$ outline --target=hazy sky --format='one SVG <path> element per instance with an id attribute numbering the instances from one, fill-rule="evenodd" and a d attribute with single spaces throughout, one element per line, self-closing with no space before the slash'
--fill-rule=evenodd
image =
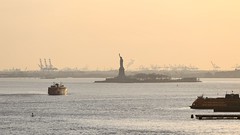
<path id="1" fill-rule="evenodd" d="M 212 69 L 210 62 L 211 60 L 223 69 L 229 69 L 240 62 L 240 0 L 0 0 L 0 44 L 1 48 L 0 59 L 0 69 L 17 68 L 26 69 L 38 69 L 39 58 L 51 58 L 54 65 L 59 68 L 72 67 L 95 69 L 117 69 L 119 66 L 119 60 L 118 53 L 121 53 L 125 61 L 125 66 L 132 58 L 136 61 L 129 69 L 136 69 L 141 65 L 147 66 L 154 65 L 183 64 L 196 66 L 202 69 Z"/>

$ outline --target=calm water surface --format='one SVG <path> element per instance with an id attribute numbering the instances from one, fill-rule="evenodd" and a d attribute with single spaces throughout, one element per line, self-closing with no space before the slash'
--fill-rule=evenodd
<path id="1" fill-rule="evenodd" d="M 70 78 L 64 79 L 32 79 L 26 78 L 10 79 L 0 79 L 0 135 L 10 134 L 23 135 L 31 134 L 36 135 L 49 134 L 53 135 L 66 134 L 84 134 L 88 135 L 95 134 L 165 134 L 185 135 L 212 134 L 216 135 L 225 134 L 223 135 L 234 134 L 239 135 L 240 131 L 240 120 L 199 120 L 190 118 L 190 114 L 212 114 L 212 110 L 191 110 L 189 107 L 196 97 L 203 94 L 209 97 L 213 97 L 224 96 L 226 92 L 231 93 L 231 92 L 240 93 L 240 79 L 200 79 L 204 82 L 198 83 L 177 83 L 119 84 L 93 84 L 94 80 L 104 80 L 102 79 L 74 79 Z M 51 96 L 47 95 L 47 88 L 54 82 L 63 82 L 70 92 L 67 96 Z M 31 117 L 31 113 L 35 113 L 36 117 Z"/>

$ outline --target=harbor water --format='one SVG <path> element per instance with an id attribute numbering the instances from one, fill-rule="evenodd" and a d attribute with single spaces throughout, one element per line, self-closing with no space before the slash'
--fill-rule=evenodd
<path id="1" fill-rule="evenodd" d="M 64 78 L 54 79 L 19 78 L 0 78 L 0 135 L 7 135 L 11 134 L 18 135 L 49 135 L 70 134 L 77 135 L 82 134 L 86 135 L 103 134 L 117 134 L 121 135 L 124 134 L 135 135 L 142 134 L 146 135 L 150 134 L 177 135 L 204 135 L 208 134 L 217 135 L 232 135 L 240 133 L 239 120 L 203 120 L 191 119 L 191 114 L 213 114 L 213 110 L 193 110 L 189 107 L 196 98 L 202 94 L 206 97 L 222 97 L 227 93 L 240 93 L 240 79 L 209 79 L 201 78 L 199 83 L 107 83 L 92 83 L 97 80 L 105 80 L 100 78 L 94 79 Z M 68 89 L 68 96 L 49 96 L 46 89 L 54 82 L 62 82 Z M 214 113 L 217 114 L 224 114 L 222 113 Z M 239 114 L 237 113 L 229 113 L 232 114 Z M 32 118 L 32 112 L 34 115 Z"/>

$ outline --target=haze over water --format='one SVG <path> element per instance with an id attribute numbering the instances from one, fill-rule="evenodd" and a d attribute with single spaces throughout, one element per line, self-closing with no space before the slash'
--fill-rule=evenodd
<path id="1" fill-rule="evenodd" d="M 99 84 L 91 83 L 97 79 L 56 79 L 52 80 L 19 78 L 17 79 L 2 79 L 0 81 L 0 127 L 1 135 L 14 134 L 88 134 L 162 134 L 191 135 L 195 134 L 234 135 L 238 135 L 240 131 L 238 124 L 239 120 L 199 120 L 190 118 L 190 114 L 207 114 L 213 112 L 210 110 L 191 110 L 189 107 L 196 97 L 203 94 L 209 97 L 215 97 L 224 96 L 226 92 L 231 93 L 231 92 L 240 93 L 240 79 L 201 79 L 203 83 L 175 83 L 121 84 Z M 52 81 L 62 81 L 67 87 L 70 93 L 66 96 L 51 96 L 47 95 L 47 87 L 50 86 Z M 31 113 L 35 113 L 35 117 L 31 117 Z"/>

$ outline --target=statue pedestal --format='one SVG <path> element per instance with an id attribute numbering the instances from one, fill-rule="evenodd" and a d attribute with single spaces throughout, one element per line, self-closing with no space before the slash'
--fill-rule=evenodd
<path id="1" fill-rule="evenodd" d="M 126 78 L 125 73 L 125 69 L 122 67 L 120 67 L 119 70 L 118 78 L 121 79 L 125 79 Z"/>

